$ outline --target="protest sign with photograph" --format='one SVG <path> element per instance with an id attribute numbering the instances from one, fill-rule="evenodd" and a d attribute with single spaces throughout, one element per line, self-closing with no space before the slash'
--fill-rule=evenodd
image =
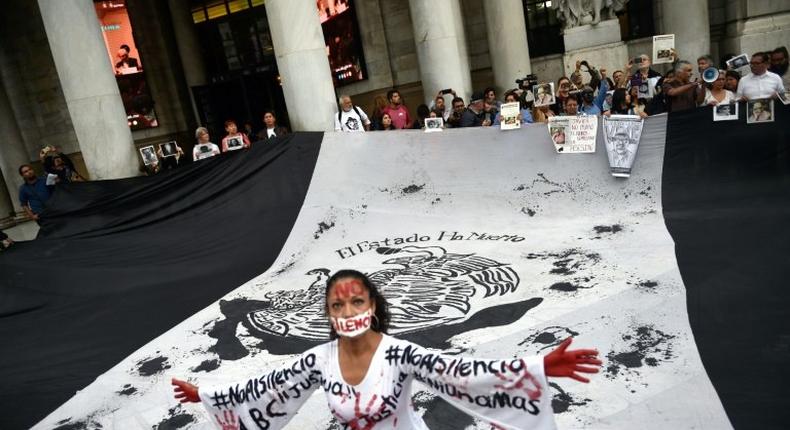
<path id="1" fill-rule="evenodd" d="M 643 125 L 643 121 L 639 116 L 633 115 L 612 115 L 608 117 L 603 117 L 604 136 L 611 174 L 616 177 L 630 177 L 633 164 L 636 157 L 641 135 Z"/>
<path id="2" fill-rule="evenodd" d="M 774 120 L 774 103 L 772 99 L 756 99 L 747 101 L 747 124 L 773 122 Z"/>
<path id="3" fill-rule="evenodd" d="M 555 103 L 554 87 L 554 83 L 544 83 L 533 86 L 534 100 L 534 107 L 548 106 Z"/>
<path id="4" fill-rule="evenodd" d="M 777 93 L 777 96 L 780 101 L 785 105 L 786 105 L 790 104 L 790 89 L 786 89 L 783 93 Z"/>
<path id="5" fill-rule="evenodd" d="M 145 166 L 152 165 L 158 163 L 158 158 L 155 150 L 153 145 L 148 145 L 150 146 L 141 147 L 139 150 Z"/>
<path id="6" fill-rule="evenodd" d="M 517 129 L 521 127 L 521 121 L 519 120 L 520 108 L 520 102 L 514 102 L 512 103 L 506 103 L 501 105 L 500 116 L 500 130 L 506 130 Z"/>
<path id="7" fill-rule="evenodd" d="M 236 135 L 238 136 L 229 137 L 227 141 L 227 151 L 233 151 L 243 149 L 244 145 L 243 139 L 241 135 Z"/>
<path id="8" fill-rule="evenodd" d="M 712 106 L 713 116 L 713 121 L 738 120 L 738 102 L 733 102 L 728 104 L 719 104 Z"/>
<path id="9" fill-rule="evenodd" d="M 673 63 L 672 52 L 675 47 L 675 34 L 668 34 L 666 35 L 659 35 L 653 36 L 653 64 Z"/>
<path id="10" fill-rule="evenodd" d="M 161 152 L 163 157 L 173 157 L 177 155 L 177 146 L 175 141 L 165 142 L 166 143 L 159 144 L 159 149 Z"/>
<path id="11" fill-rule="evenodd" d="M 435 118 L 425 118 L 425 132 L 437 132 L 442 131 L 443 127 L 443 118 L 439 117 Z"/>
<path id="12" fill-rule="evenodd" d="M 594 153 L 595 151 L 598 120 L 597 116 L 591 115 L 583 115 L 581 116 L 560 116 L 550 117 L 548 123 L 549 132 L 557 153 Z"/>
<path id="13" fill-rule="evenodd" d="M 730 70 L 737 70 L 743 68 L 749 67 L 749 58 L 747 54 L 741 54 L 726 61 L 727 68 Z"/>

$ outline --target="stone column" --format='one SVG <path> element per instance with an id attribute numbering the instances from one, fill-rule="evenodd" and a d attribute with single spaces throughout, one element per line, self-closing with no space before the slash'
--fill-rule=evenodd
<path id="1" fill-rule="evenodd" d="M 24 181 L 18 173 L 19 166 L 30 162 L 29 155 L 25 147 L 22 135 L 7 95 L 4 84 L 0 80 L 0 168 L 4 180 L 4 184 L 10 197 L 12 205 L 12 209 L 5 208 L 0 201 L 0 218 L 4 218 L 9 211 L 22 212 L 18 199 L 18 190 Z M 0 194 L 5 194 L 6 190 L 0 190 Z"/>
<path id="2" fill-rule="evenodd" d="M 516 87 L 515 79 L 524 77 L 531 72 L 531 68 L 523 4 L 522 0 L 498 0 L 484 2 L 485 13 L 489 51 L 497 94 L 501 95 L 503 91 Z"/>
<path id="3" fill-rule="evenodd" d="M 326 47 L 315 2 L 308 0 L 268 0 L 265 5 L 277 64 L 282 84 L 284 96 L 291 125 L 294 131 L 333 131 L 337 105 Z"/>
<path id="4" fill-rule="evenodd" d="M 696 71 L 696 60 L 700 55 L 710 54 L 710 30 L 708 4 L 708 0 L 700 0 L 691 2 L 683 0 L 662 0 L 662 10 L 663 34 L 675 34 L 675 47 L 681 60 L 687 60 L 693 64 Z"/>
<path id="5" fill-rule="evenodd" d="M 451 88 L 468 103 L 472 90 L 469 64 L 466 52 L 463 26 L 460 19 L 461 13 L 459 0 L 437 0 L 429 2 L 422 0 L 409 0 L 410 12 L 417 51 L 423 90 L 427 105 L 440 89 Z"/>
<path id="6" fill-rule="evenodd" d="M 52 55 L 80 148 L 91 179 L 97 180 L 130 177 L 138 174 L 139 161 L 111 64 L 107 54 L 93 2 L 89 0 L 37 0 Z"/>
<path id="7" fill-rule="evenodd" d="M 4 179 L 3 175 L 0 175 L 0 220 L 9 217 L 14 216 L 16 211 L 14 206 L 12 202 L 15 200 L 19 200 L 16 197 L 12 198 L 7 191 L 6 183 Z"/>
<path id="8" fill-rule="evenodd" d="M 187 84 L 195 122 L 200 123 L 199 115 L 196 103 L 193 96 L 192 87 L 205 85 L 207 83 L 206 68 L 203 56 L 202 55 L 196 29 L 193 20 L 188 0 L 169 0 L 169 5 L 175 38 L 185 78 Z"/>

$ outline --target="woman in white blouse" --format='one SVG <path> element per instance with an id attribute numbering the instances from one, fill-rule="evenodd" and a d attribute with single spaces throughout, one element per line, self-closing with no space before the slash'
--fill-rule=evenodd
<path id="1" fill-rule="evenodd" d="M 173 378 L 175 397 L 182 402 L 201 402 L 220 428 L 254 428 L 279 429 L 286 425 L 314 390 L 324 389 L 331 412 L 340 424 L 349 429 L 426 430 L 426 425 L 410 405 L 412 380 L 416 380 L 464 412 L 488 422 L 497 428 L 516 429 L 536 428 L 554 429 L 551 392 L 546 377 L 567 377 L 583 382 L 589 381 L 580 374 L 597 372 L 601 363 L 594 349 L 568 350 L 570 337 L 546 356 L 487 360 L 443 354 L 386 334 L 390 319 L 387 301 L 367 276 L 357 271 L 341 270 L 328 279 L 325 295 L 325 309 L 331 324 L 330 341 L 313 348 L 278 369 L 257 373 L 251 369 L 252 377 L 246 380 L 229 382 L 212 387 L 198 386 Z"/>
<path id="2" fill-rule="evenodd" d="M 729 104 L 735 101 L 735 94 L 732 92 L 724 88 L 726 81 L 726 71 L 720 69 L 718 77 L 714 82 L 708 84 L 703 104 L 714 106 L 720 104 Z"/>

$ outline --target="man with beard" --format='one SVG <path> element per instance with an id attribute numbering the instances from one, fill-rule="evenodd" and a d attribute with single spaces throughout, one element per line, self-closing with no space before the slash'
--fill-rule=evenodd
<path id="1" fill-rule="evenodd" d="M 392 123 L 396 129 L 401 129 L 408 128 L 412 123 L 408 109 L 404 104 L 401 95 L 399 91 L 394 89 L 387 92 L 387 98 L 390 104 L 385 108 L 384 108 L 382 113 L 389 115 L 392 120 Z"/>
<path id="2" fill-rule="evenodd" d="M 19 198 L 20 204 L 28 217 L 38 222 L 40 214 L 44 211 L 44 205 L 51 195 L 50 189 L 46 184 L 45 180 L 37 177 L 31 165 L 27 164 L 23 164 L 19 169 L 19 173 L 23 178 L 25 182 L 20 186 L 19 193 Z"/>
<path id="3" fill-rule="evenodd" d="M 771 52 L 771 66 L 768 70 L 778 75 L 782 78 L 785 89 L 790 88 L 790 73 L 788 73 L 788 51 L 786 47 L 782 46 L 775 49 Z"/>

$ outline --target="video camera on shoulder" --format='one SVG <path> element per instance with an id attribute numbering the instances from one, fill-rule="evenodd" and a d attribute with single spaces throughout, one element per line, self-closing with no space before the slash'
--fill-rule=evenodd
<path id="1" fill-rule="evenodd" d="M 527 109 L 531 108 L 534 101 L 534 95 L 532 91 L 533 87 L 539 83 L 537 75 L 533 74 L 527 74 L 524 78 L 516 79 L 515 82 L 522 91 L 519 97 L 520 107 L 523 109 Z"/>
<path id="2" fill-rule="evenodd" d="M 531 91 L 534 86 L 538 84 L 538 79 L 537 75 L 533 74 L 528 74 L 526 77 L 514 80 L 518 87 L 524 90 Z"/>

